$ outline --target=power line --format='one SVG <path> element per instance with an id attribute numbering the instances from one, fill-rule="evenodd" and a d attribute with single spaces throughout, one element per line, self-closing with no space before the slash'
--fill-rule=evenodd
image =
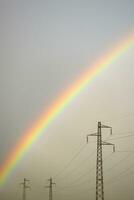
<path id="1" fill-rule="evenodd" d="M 129 135 L 123 136 L 122 136 L 114 138 L 108 139 L 110 140 L 114 140 L 123 139 L 129 137 L 134 137 L 134 134 Z M 104 141 L 109 141 L 107 140 L 106 140 Z"/>
<path id="2" fill-rule="evenodd" d="M 105 173 L 109 172 L 110 171 L 114 168 L 118 166 L 119 164 L 125 160 L 129 159 L 129 158 L 132 154 L 132 152 L 130 153 L 122 159 L 117 162 L 111 167 L 106 170 L 105 169 Z"/>
<path id="3" fill-rule="evenodd" d="M 126 169 L 119 174 L 113 177 L 109 180 L 106 181 L 108 185 L 109 183 L 112 184 L 114 182 L 118 181 L 119 178 L 123 176 L 125 176 L 131 173 L 134 173 L 134 171 L 131 171 L 130 173 L 129 169 L 134 168 L 134 165 L 132 165 L 132 166 Z M 112 183 L 110 183 L 111 181 L 112 179 Z M 126 174 L 126 172 L 127 172 L 127 173 Z"/>
<path id="4" fill-rule="evenodd" d="M 58 193 L 63 193 L 63 195 L 66 194 L 66 195 L 71 196 L 73 193 L 73 196 L 75 192 L 77 194 L 79 189 L 80 192 L 80 190 L 85 193 L 86 192 L 90 192 L 94 190 L 95 188 L 96 187 L 92 186 L 87 188 L 83 187 L 85 188 L 80 187 L 76 188 L 71 188 L 74 190 L 69 190 L 61 189 L 63 190 L 58 190 Z M 81 186 L 82 186 L 82 185 L 81 184 Z"/>
<path id="5" fill-rule="evenodd" d="M 95 150 L 90 155 L 88 155 L 89 156 L 82 160 L 78 165 L 78 166 L 75 166 L 75 168 L 74 168 L 70 171 L 64 176 L 63 177 L 57 180 L 64 180 L 66 177 L 70 177 L 74 172 L 77 172 L 78 173 L 78 171 L 75 170 L 80 169 L 80 167 L 83 163 L 85 163 L 86 161 L 88 161 L 88 158 L 90 157 L 91 160 L 91 157 L 95 154 Z M 79 166 L 79 167 L 78 167 Z"/>
<path id="6" fill-rule="evenodd" d="M 121 151 L 116 151 L 118 154 L 118 152 L 121 153 L 130 153 L 134 152 L 134 150 L 119 150 Z"/>
<path id="7" fill-rule="evenodd" d="M 89 179 L 85 179 L 80 182 L 76 181 L 78 182 L 75 182 L 75 184 L 71 184 L 67 186 L 59 187 L 62 189 L 74 189 L 72 188 L 77 187 L 83 185 L 84 183 L 88 183 L 89 185 L 89 182 L 92 180 L 88 178 Z"/>
<path id="8" fill-rule="evenodd" d="M 76 179 L 70 183 L 69 184 L 69 188 L 71 183 L 72 184 L 73 184 L 79 181 L 79 179 L 80 181 L 82 177 L 87 175 L 88 171 L 90 174 L 93 170 L 94 168 L 93 166 L 90 170 L 90 173 L 89 170 L 79 175 L 81 176 L 77 177 L 77 179 Z M 67 187 L 68 187 L 68 185 L 64 186 Z"/>
<path id="9" fill-rule="evenodd" d="M 67 164 L 68 165 L 64 165 L 66 166 L 59 172 L 54 176 L 56 178 L 62 174 L 72 163 L 79 155 L 85 148 L 87 146 L 84 144 L 78 151 L 77 153 L 76 151 L 76 153 L 73 157 Z M 73 168 L 71 172 L 69 172 L 68 171 L 69 175 L 73 173 L 73 171 L 76 171 L 74 170 L 78 168 L 77 165 L 74 169 Z M 90 158 L 94 155 L 95 151 L 95 150 L 87 157 L 91 157 Z M 60 180 L 65 178 L 68 174 L 64 176 L 65 177 L 60 178 Z M 81 162 L 83 165 L 83 161 L 87 160 L 87 158 L 85 159 Z M 106 137 L 109 138 L 109 137 L 110 136 Z"/>
<path id="10" fill-rule="evenodd" d="M 85 144 L 83 145 L 82 146 L 78 151 L 77 153 L 76 151 L 76 153 L 69 162 L 65 165 L 63 169 L 54 176 L 55 178 L 61 175 L 72 163 L 79 155 L 85 148 L 87 146 Z"/>
<path id="11" fill-rule="evenodd" d="M 70 182 L 66 185 L 62 187 L 59 188 L 63 189 L 65 188 L 69 189 L 67 188 L 71 189 L 72 186 L 73 188 L 78 186 L 82 184 L 83 183 L 87 183 L 85 182 L 89 183 L 89 180 L 92 180 L 88 178 L 89 179 L 84 179 L 82 183 L 81 182 L 79 183 L 78 184 L 79 180 L 80 180 L 84 177 L 86 176 L 87 178 L 87 172 L 89 176 L 90 172 L 91 174 L 92 172 L 95 168 L 95 164 L 92 168 L 88 169 L 89 170 L 83 173 L 81 173 L 79 177 L 76 178 L 78 179 L 73 180 L 75 181 Z M 104 160 L 106 160 L 114 153 L 110 153 L 110 154 L 104 157 Z M 90 158 L 94 155 L 95 151 L 93 151 Z"/>
<path id="12" fill-rule="evenodd" d="M 134 133 L 134 130 L 130 131 L 117 132 L 113 133 L 116 135 L 125 135 L 127 132 L 127 134 L 130 133 Z"/>
<path id="13" fill-rule="evenodd" d="M 83 175 L 83 173 L 76 179 L 74 179 L 76 180 L 70 183 L 72 183 L 79 182 L 77 181 L 81 180 L 82 177 L 86 175 L 87 175 L 87 172 L 88 172 L 88 176 L 95 168 L 95 164 L 91 169 L 88 169 L 88 171 L 84 173 Z M 114 153 L 111 153 L 105 157 L 104 160 L 106 160 Z"/>
<path id="14" fill-rule="evenodd" d="M 74 181 L 70 182 L 69 183 L 69 188 L 71 183 L 72 184 L 73 184 L 79 181 L 79 179 L 80 181 L 83 176 L 87 176 L 87 172 L 89 176 L 89 174 L 95 169 L 95 164 L 93 167 L 89 169 L 85 172 L 80 174 Z M 108 159 L 113 153 L 111 153 L 105 157 L 104 160 Z M 91 156 L 93 156 L 95 152 L 96 151 L 93 151 Z M 63 186 L 66 187 L 68 187 L 68 185 Z M 90 158 L 91 158 L 91 157 L 90 156 Z"/>

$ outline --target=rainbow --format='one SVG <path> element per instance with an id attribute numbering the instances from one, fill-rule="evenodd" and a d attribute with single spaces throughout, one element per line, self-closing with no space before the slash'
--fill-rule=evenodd
<path id="1" fill-rule="evenodd" d="M 79 79 L 74 82 L 63 94 L 61 94 L 39 118 L 39 119 L 33 126 L 30 130 L 26 131 L 20 141 L 16 146 L 13 151 L 9 154 L 7 158 L 3 164 L 0 168 L 0 185 L 3 185 L 9 176 L 15 168 L 22 158 L 26 154 L 28 150 L 39 138 L 45 132 L 48 127 L 59 114 L 69 105 L 72 100 L 76 98 L 81 91 L 92 82 L 93 79 L 98 76 L 101 72 L 112 64 L 118 59 L 134 45 L 134 35 L 130 34 L 113 48 L 110 52 L 107 53 L 102 57 L 96 63 L 89 67 L 89 68 L 86 72 L 81 75 Z"/>

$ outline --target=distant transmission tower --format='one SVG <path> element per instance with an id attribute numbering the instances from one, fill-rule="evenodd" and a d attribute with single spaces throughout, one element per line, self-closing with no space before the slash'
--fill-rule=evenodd
<path id="1" fill-rule="evenodd" d="M 52 194 L 53 185 L 57 184 L 55 183 L 53 183 L 51 176 L 49 180 L 48 178 L 49 184 L 50 185 L 45 187 L 48 188 L 49 188 L 49 200 L 52 200 L 53 198 L 53 192 Z"/>
<path id="2" fill-rule="evenodd" d="M 23 191 L 22 196 L 22 200 L 26 200 L 26 190 L 31 188 L 31 187 L 27 185 L 27 182 L 31 181 L 26 179 L 27 178 L 24 178 L 24 182 L 21 183 L 22 186 L 23 184 Z"/>
<path id="3" fill-rule="evenodd" d="M 87 143 L 88 141 L 88 137 L 91 136 L 97 136 L 97 152 L 96 169 L 96 200 L 104 200 L 104 188 L 103 171 L 103 164 L 102 149 L 102 145 L 111 145 L 113 146 L 113 150 L 115 153 L 115 146 L 114 144 L 103 141 L 102 140 L 102 132 L 101 134 L 102 128 L 109 128 L 111 132 L 112 135 L 112 127 L 100 124 L 102 123 L 100 122 L 98 122 L 98 129 L 97 133 L 87 135 Z"/>

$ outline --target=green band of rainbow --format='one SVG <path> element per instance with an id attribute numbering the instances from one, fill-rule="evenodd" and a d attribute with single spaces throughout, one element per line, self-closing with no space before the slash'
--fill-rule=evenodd
<path id="1" fill-rule="evenodd" d="M 98 60 L 99 61 L 89 68 L 89 70 L 82 74 L 79 79 L 74 82 L 71 87 L 66 90 L 62 95 L 60 95 L 48 109 L 47 111 L 40 116 L 39 120 L 35 123 L 31 129 L 26 132 L 20 140 L 20 142 L 16 145 L 15 149 L 11 152 L 4 163 L 0 168 L 0 185 L 3 185 L 4 183 L 15 168 L 18 163 L 27 152 L 29 148 L 31 148 L 32 144 L 36 142 L 40 136 L 44 133 L 47 128 L 59 114 L 63 111 L 65 107 L 67 107 L 72 100 L 77 97 L 78 94 L 87 86 L 91 83 L 93 79 L 99 75 L 104 69 L 108 67 L 112 64 L 124 54 L 129 49 L 134 45 L 134 35 L 132 34 L 131 34 L 112 49 L 109 53 L 105 54 L 102 58 Z"/>

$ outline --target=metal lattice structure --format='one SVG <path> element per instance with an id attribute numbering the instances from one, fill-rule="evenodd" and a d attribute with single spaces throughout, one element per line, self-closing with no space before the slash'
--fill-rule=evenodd
<path id="1" fill-rule="evenodd" d="M 97 153 L 96 168 L 96 200 L 104 200 L 104 191 L 103 176 L 103 166 L 102 151 L 102 142 L 101 127 L 101 122 L 98 122 L 98 127 L 97 142 Z"/>
<path id="2" fill-rule="evenodd" d="M 52 194 L 53 185 L 57 184 L 55 183 L 53 183 L 52 178 L 48 179 L 49 182 L 49 186 L 46 186 L 46 188 L 49 188 L 49 200 L 52 200 L 53 198 L 53 192 Z"/>
<path id="3" fill-rule="evenodd" d="M 88 136 L 97 136 L 97 151 L 96 168 L 96 200 L 104 200 L 104 186 L 103 169 L 103 160 L 102 149 L 102 145 L 112 145 L 113 147 L 113 151 L 115 151 L 115 146 L 114 144 L 102 141 L 102 128 L 110 128 L 111 132 L 112 135 L 112 128 L 110 126 L 102 125 L 101 122 L 98 122 L 98 129 L 97 133 L 87 135 L 87 143 L 88 141 Z"/>
<path id="4" fill-rule="evenodd" d="M 23 189 L 22 198 L 24 200 L 26 200 L 26 190 L 31 188 L 31 187 L 27 185 L 27 181 L 28 182 L 30 181 L 28 180 L 25 178 L 24 177 L 24 181 L 20 184 L 23 185 Z"/>

